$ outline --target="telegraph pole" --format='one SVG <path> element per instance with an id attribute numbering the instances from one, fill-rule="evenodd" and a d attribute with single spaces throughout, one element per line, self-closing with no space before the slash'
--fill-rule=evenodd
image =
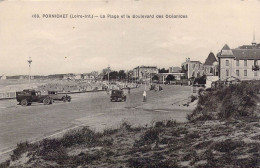
<path id="1" fill-rule="evenodd" d="M 29 59 L 27 61 L 29 65 L 29 82 L 30 84 L 31 76 L 31 66 L 32 60 L 30 56 Z"/>
<path id="2" fill-rule="evenodd" d="M 109 82 L 109 76 L 110 70 L 110 66 L 108 66 L 108 84 Z"/>

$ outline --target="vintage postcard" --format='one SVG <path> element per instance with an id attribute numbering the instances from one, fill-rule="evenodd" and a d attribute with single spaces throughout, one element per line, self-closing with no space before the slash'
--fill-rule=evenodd
<path id="1" fill-rule="evenodd" d="M 260 0 L 106 0 L 83 0 L 79 1 L 65 0 L 44 1 L 26 0 L 0 0 L 0 168 L 13 167 L 41 167 L 142 168 L 252 168 L 260 167 L 260 71 Z"/>

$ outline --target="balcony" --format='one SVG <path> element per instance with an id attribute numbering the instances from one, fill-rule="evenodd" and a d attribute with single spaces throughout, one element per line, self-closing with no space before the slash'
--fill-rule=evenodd
<path id="1" fill-rule="evenodd" d="M 252 67 L 252 71 L 258 71 L 259 69 L 259 65 L 253 65 Z"/>

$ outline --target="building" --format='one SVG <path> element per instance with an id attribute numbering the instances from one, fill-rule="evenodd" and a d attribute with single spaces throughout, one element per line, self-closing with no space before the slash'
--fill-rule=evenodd
<path id="1" fill-rule="evenodd" d="M 218 62 L 214 54 L 215 53 L 210 52 L 210 53 L 207 58 L 203 66 L 203 75 L 210 76 L 218 76 L 219 68 Z"/>
<path id="2" fill-rule="evenodd" d="M 98 75 L 96 77 L 95 74 L 91 73 L 84 73 L 86 74 L 82 74 L 82 79 L 86 80 L 93 81 L 97 79 Z"/>
<path id="3" fill-rule="evenodd" d="M 62 74 L 62 79 L 68 80 L 66 79 L 71 80 L 75 78 L 75 75 L 72 73 L 67 73 L 69 74 Z"/>
<path id="4" fill-rule="evenodd" d="M 4 80 L 8 78 L 6 76 L 4 73 L 1 77 L 0 75 L 0 80 Z"/>
<path id="5" fill-rule="evenodd" d="M 177 80 L 178 81 L 182 79 L 185 75 L 185 73 L 175 72 L 171 72 L 173 73 L 159 73 L 155 76 L 158 76 L 159 81 L 163 83 L 165 83 L 168 79 L 168 77 L 172 76 L 173 80 Z"/>
<path id="6" fill-rule="evenodd" d="M 182 66 L 181 70 L 184 74 L 185 73 L 186 78 L 188 78 L 188 79 L 192 77 L 196 77 L 195 78 L 203 76 L 204 69 L 203 68 L 203 64 L 199 61 L 191 61 L 189 57 L 188 59 L 187 57 L 186 62 L 182 63 L 181 68 Z"/>
<path id="7" fill-rule="evenodd" d="M 169 67 L 169 73 L 181 73 L 181 68 L 179 67 Z"/>
<path id="8" fill-rule="evenodd" d="M 255 37 L 251 45 L 244 45 L 234 49 L 230 49 L 230 47 L 226 44 L 218 54 L 217 56 L 219 60 L 219 66 L 220 72 L 219 74 L 220 80 L 225 80 L 231 77 L 237 78 L 241 80 L 260 80 L 259 66 L 260 62 L 260 44 L 255 43 Z"/>
<path id="9" fill-rule="evenodd" d="M 133 78 L 140 80 L 148 79 L 152 78 L 156 73 L 157 75 L 159 71 L 157 67 L 155 66 L 139 66 L 133 69 Z"/>

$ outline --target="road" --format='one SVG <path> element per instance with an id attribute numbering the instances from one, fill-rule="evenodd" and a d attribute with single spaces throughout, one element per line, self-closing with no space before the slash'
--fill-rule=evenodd
<path id="1" fill-rule="evenodd" d="M 187 86 L 163 86 L 164 90 L 159 92 L 151 91 L 147 91 L 147 102 L 142 102 L 142 93 L 144 89 L 143 87 L 131 90 L 131 94 L 127 94 L 127 102 L 109 102 L 109 95 L 105 92 L 97 92 L 77 94 L 72 94 L 72 102 L 68 103 L 55 101 L 54 105 L 45 105 L 37 103 L 30 105 L 32 106 L 23 107 L 17 104 L 16 100 L 10 100 L 0 101 L 0 155 L 16 146 L 17 143 L 25 141 L 34 141 L 54 135 L 58 135 L 63 133 L 70 129 L 85 125 L 95 130 L 100 131 L 106 128 L 117 127 L 124 121 L 126 121 L 136 126 L 148 124 L 160 120 L 176 119 L 178 121 L 185 121 L 186 114 L 192 110 L 190 108 L 184 109 L 182 107 L 174 106 L 171 104 L 187 98 L 187 97 L 191 95 L 191 88 Z"/>

